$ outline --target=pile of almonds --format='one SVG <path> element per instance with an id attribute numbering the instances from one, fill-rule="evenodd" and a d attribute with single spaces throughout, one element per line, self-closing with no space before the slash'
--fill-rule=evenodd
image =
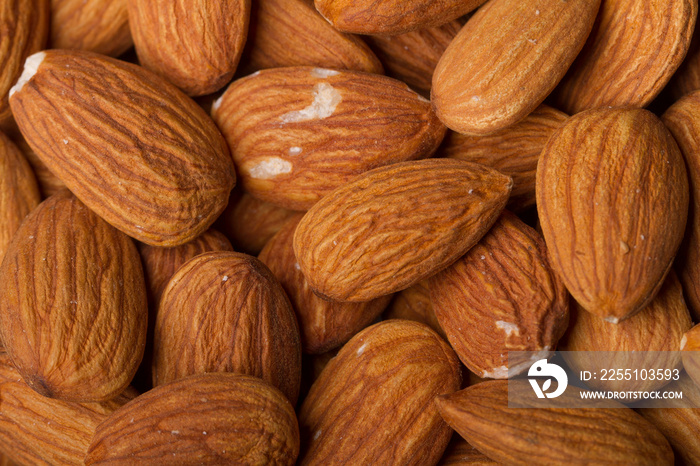
<path id="1" fill-rule="evenodd" d="M 547 408 L 508 409 L 508 381 L 555 351 L 675 351 L 663 366 L 688 370 L 679 381 L 647 381 L 633 388 L 692 390 L 700 373 L 700 283 L 700 33 L 695 34 L 698 0 L 4 0 L 0 1 L 0 449 L 5 464 L 444 464 L 621 464 L 650 465 L 700 464 L 700 409 L 569 408 L 577 397 L 567 394 Z M 588 369 L 585 359 L 569 356 L 566 363 L 575 371 Z M 508 358 L 511 351 L 533 352 L 533 358 Z"/>

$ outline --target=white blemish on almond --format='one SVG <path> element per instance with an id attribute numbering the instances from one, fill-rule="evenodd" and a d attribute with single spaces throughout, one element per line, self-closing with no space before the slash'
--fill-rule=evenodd
<path id="1" fill-rule="evenodd" d="M 10 89 L 9 94 L 10 97 L 16 92 L 21 90 L 24 84 L 30 80 L 34 76 L 45 57 L 45 52 L 39 52 L 30 56 L 26 59 L 22 73 L 20 77 L 14 86 Z"/>
<path id="2" fill-rule="evenodd" d="M 684 335 L 681 340 L 680 345 L 680 350 L 683 350 L 685 347 L 687 343 L 687 337 L 688 336 Z"/>
<path id="3" fill-rule="evenodd" d="M 318 439 L 322 432 L 322 430 L 318 430 L 314 435 L 313 439 L 316 440 Z"/>
<path id="4" fill-rule="evenodd" d="M 214 101 L 212 105 L 212 111 L 218 111 L 222 103 L 224 96 L 224 94 L 222 94 L 219 98 Z"/>
<path id="5" fill-rule="evenodd" d="M 617 324 L 618 324 L 620 319 L 616 317 L 612 316 L 609 316 L 604 318 L 605 321 L 610 323 Z"/>
<path id="6" fill-rule="evenodd" d="M 317 83 L 313 89 L 313 101 L 310 105 L 303 109 L 298 111 L 292 111 L 284 114 L 279 119 L 284 123 L 301 122 L 319 119 L 325 119 L 333 114 L 337 106 L 342 100 L 341 94 L 328 83 Z"/>
<path id="7" fill-rule="evenodd" d="M 225 275 L 222 279 L 222 282 L 226 282 L 229 278 L 229 277 Z"/>
<path id="8" fill-rule="evenodd" d="M 497 321 L 496 323 L 496 327 L 505 331 L 507 337 L 514 333 L 519 336 L 520 332 L 518 326 L 512 323 L 511 323 L 504 321 Z"/>
<path id="9" fill-rule="evenodd" d="M 299 263 L 296 263 L 295 262 L 294 267 L 296 270 L 300 270 L 300 266 Z"/>
<path id="10" fill-rule="evenodd" d="M 249 171 L 250 177 L 258 179 L 267 179 L 275 177 L 279 175 L 291 172 L 292 168 L 292 163 L 277 157 L 272 157 L 270 158 L 264 159 L 251 168 Z"/>
<path id="11" fill-rule="evenodd" d="M 290 147 L 288 151 L 289 155 L 292 156 L 298 155 L 302 152 L 302 148 L 297 146 L 293 146 L 295 147 Z"/>
<path id="12" fill-rule="evenodd" d="M 482 378 L 503 379 L 508 379 L 508 369 L 506 366 L 502 366 L 496 368 L 491 371 L 483 371 L 481 376 Z"/>
<path id="13" fill-rule="evenodd" d="M 357 356 L 359 356 L 363 353 L 366 346 L 366 343 L 359 348 L 357 352 Z"/>
<path id="14" fill-rule="evenodd" d="M 339 74 L 339 72 L 334 70 L 321 68 L 313 68 L 311 75 L 314 77 L 321 78 L 325 78 L 335 76 Z"/>

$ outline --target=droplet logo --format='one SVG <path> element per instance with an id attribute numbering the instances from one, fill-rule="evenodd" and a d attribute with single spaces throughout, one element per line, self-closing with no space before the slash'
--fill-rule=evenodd
<path id="1" fill-rule="evenodd" d="M 568 385 L 568 377 L 565 371 L 559 365 L 548 363 L 547 359 L 542 359 L 535 362 L 530 368 L 528 372 L 528 377 L 547 377 L 541 388 L 537 379 L 530 378 L 529 381 L 538 398 L 556 398 L 563 394 Z M 558 385 L 556 390 L 550 393 L 547 393 L 552 383 L 552 378 L 556 380 Z"/>

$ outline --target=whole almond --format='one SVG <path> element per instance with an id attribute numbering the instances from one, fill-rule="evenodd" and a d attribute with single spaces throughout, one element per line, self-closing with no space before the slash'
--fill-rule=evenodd
<path id="1" fill-rule="evenodd" d="M 451 159 L 429 159 L 400 163 L 373 170 L 327 195 L 305 214 L 294 233 L 294 250 L 301 270 L 315 292 L 334 300 L 362 302 L 405 289 L 450 265 L 481 239 L 495 221 L 505 205 L 512 185 L 511 179 L 487 167 Z"/>
<path id="2" fill-rule="evenodd" d="M 127 0 L 130 25 L 137 54 L 142 65 L 173 83 L 190 96 L 211 94 L 226 85 L 232 78 L 239 61 L 247 35 L 250 12 L 250 0 L 221 0 L 214 2 L 203 0 Z"/>
<path id="3" fill-rule="evenodd" d="M 433 76 L 432 99 L 439 117 L 449 128 L 464 134 L 479 135 L 501 130 L 521 120 L 538 107 L 562 78 L 584 44 L 594 22 L 601 0 L 491 0 L 474 14 L 450 44 L 440 60 Z"/>
<path id="4" fill-rule="evenodd" d="M 298 327 L 294 313 L 282 287 L 267 267 L 255 258 L 241 253 L 217 251 L 201 254 L 184 264 L 171 279 L 162 296 L 155 325 L 153 379 L 155 387 L 192 374 L 208 372 L 234 372 L 260 377 L 279 389 L 295 404 L 298 395 L 301 372 L 301 347 Z"/>
<path id="5" fill-rule="evenodd" d="M 293 67 L 267 70 L 235 81 L 214 105 L 212 115 L 227 140 L 243 187 L 254 196 L 289 209 L 306 210 L 327 193 L 348 182 L 367 170 L 401 161 L 424 158 L 434 154 L 446 131 L 435 115 L 429 102 L 408 88 L 404 83 L 382 76 L 350 71 L 339 71 L 308 67 Z"/>
<path id="6" fill-rule="evenodd" d="M 11 104 L 15 118 L 27 142 L 46 165 L 87 206 L 111 224 L 139 241 L 158 246 L 175 246 L 189 241 L 205 231 L 225 208 L 235 175 L 225 141 L 213 123 L 197 105 L 173 86 L 143 68 L 89 52 L 51 50 L 36 54 L 28 59 L 24 75 L 13 89 Z"/>
<path id="7" fill-rule="evenodd" d="M 430 289 L 429 280 L 423 280 L 410 287 L 403 290 L 395 294 L 389 306 L 383 315 L 383 320 L 394 319 L 402 319 L 416 321 L 426 324 L 439 334 L 445 339 L 447 338 L 436 317 L 430 298 Z"/>
<path id="8" fill-rule="evenodd" d="M 123 391 L 134 376 L 143 355 L 146 335 L 147 306 L 144 279 L 138 252 L 129 238 L 99 218 L 66 190 L 41 203 L 24 221 L 10 246 L 0 269 L 0 331 L 5 349 L 25 382 L 43 396 L 79 402 L 110 400 Z"/>
<path id="9" fill-rule="evenodd" d="M 391 299 L 391 295 L 382 297 L 363 303 L 343 303 L 324 300 L 316 295 L 309 286 L 296 261 L 293 248 L 293 235 L 303 214 L 298 214 L 291 218 L 279 232 L 273 236 L 260 253 L 259 259 L 268 266 L 280 282 L 290 299 L 298 320 L 303 350 L 308 353 L 315 354 L 324 353 L 341 345 L 362 329 L 372 323 L 385 308 Z"/>
<path id="10" fill-rule="evenodd" d="M 541 155 L 537 171 L 537 207 L 541 226 L 555 271 L 559 273 L 569 292 L 586 310 L 615 323 L 636 313 L 653 299 L 670 267 L 684 233 L 688 208 L 688 184 L 682 156 L 673 138 L 657 117 L 645 110 L 626 108 L 605 108 L 586 111 L 572 117 L 551 136 Z"/>
<path id="11" fill-rule="evenodd" d="M 139 465 L 207 464 L 267 464 L 294 465 L 299 451 L 299 431 L 294 410 L 282 393 L 262 380 L 245 375 L 220 373 L 190 376 L 158 387 L 136 398 L 113 413 L 99 425 L 85 458 L 85 465 L 99 464 L 114 465 L 122 464 Z"/>
<path id="12" fill-rule="evenodd" d="M 315 0 L 315 6 L 324 18 L 340 31 L 362 34 L 375 34 L 394 35 L 406 33 L 415 30 L 439 26 L 468 13 L 483 4 L 486 0 L 383 0 L 379 1 L 369 0 Z"/>
<path id="13" fill-rule="evenodd" d="M 650 103 L 664 87 L 681 63 L 687 52 L 696 21 L 698 6 L 697 0 L 668 0 L 661 2 L 651 2 L 644 0 L 602 0 L 596 24 L 586 44 L 567 75 L 553 94 L 554 105 L 571 115 L 587 109 L 609 106 L 628 106 L 643 107 Z"/>
<path id="14" fill-rule="evenodd" d="M 496 461 L 510 465 L 546 464 L 550 465 L 601 464 L 672 465 L 674 456 L 668 442 L 656 428 L 632 410 L 616 403 L 616 408 L 574 409 L 561 407 L 520 409 L 508 408 L 509 381 L 500 380 L 480 383 L 458 392 L 436 398 L 436 405 L 445 421 L 471 444 Z M 580 399 L 580 395 L 567 392 L 558 398 L 547 400 L 554 406 L 565 406 Z M 519 385 L 532 393 L 530 385 Z"/>
<path id="15" fill-rule="evenodd" d="M 452 432 L 442 421 L 433 404 L 433 397 L 458 390 L 461 380 L 459 362 L 453 351 L 438 335 L 423 324 L 399 320 L 389 320 L 372 326 L 355 335 L 328 364 L 313 385 L 299 412 L 299 420 L 302 439 L 302 451 L 300 463 L 304 465 L 333 463 L 344 464 L 435 464 L 441 456 L 449 441 Z"/>

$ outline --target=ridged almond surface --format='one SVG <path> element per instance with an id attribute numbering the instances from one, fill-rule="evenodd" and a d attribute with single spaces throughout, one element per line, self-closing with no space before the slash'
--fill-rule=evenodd
<path id="1" fill-rule="evenodd" d="M 324 300 L 314 293 L 298 266 L 293 248 L 293 235 L 303 214 L 298 214 L 287 222 L 283 228 L 268 241 L 258 258 L 270 268 L 280 282 L 290 299 L 298 320 L 303 350 L 307 353 L 315 354 L 324 353 L 341 345 L 362 329 L 372 323 L 385 308 L 391 299 L 391 295 L 382 297 L 363 303 L 343 303 Z"/>
<path id="2" fill-rule="evenodd" d="M 568 323 L 568 295 L 563 285 L 550 266 L 545 243 L 540 235 L 509 212 L 504 212 L 487 234 L 458 261 L 430 279 L 431 300 L 436 316 L 448 339 L 463 363 L 473 372 L 481 377 L 498 378 L 512 377 L 527 369 L 534 362 L 509 359 L 508 351 L 541 352 L 544 359 L 555 348 Z"/>
<path id="3" fill-rule="evenodd" d="M 85 459 L 85 464 L 124 465 L 225 464 L 267 464 L 294 465 L 299 451 L 299 430 L 294 410 L 282 393 L 262 380 L 249 376 L 219 373 L 190 376 L 156 388 L 138 397 L 117 410 L 98 426 Z"/>
<path id="4" fill-rule="evenodd" d="M 210 94 L 224 87 L 232 78 L 243 50 L 248 30 L 251 0 L 220 0 L 213 2 L 206 0 L 128 0 L 129 22 L 137 54 L 142 65 L 176 85 L 187 94 L 195 96 Z"/>
<path id="5" fill-rule="evenodd" d="M 15 118 L 27 142 L 49 169 L 86 205 L 111 224 L 139 241 L 158 246 L 175 246 L 189 241 L 205 231 L 224 209 L 235 180 L 235 174 L 225 141 L 213 123 L 197 105 L 172 85 L 141 67 L 89 52 L 50 50 L 31 56 L 24 77 L 14 89 L 11 104 Z"/>
<path id="6" fill-rule="evenodd" d="M 30 147 L 19 131 L 11 137 L 13 142 L 22 153 L 27 162 L 29 163 L 35 176 L 42 198 L 46 198 L 66 188 L 62 181 L 55 176 L 46 166 Z"/>
<path id="7" fill-rule="evenodd" d="M 403 290 L 395 294 L 389 306 L 383 315 L 383 320 L 394 319 L 402 319 L 420 322 L 427 325 L 439 334 L 445 339 L 447 338 L 438 321 L 431 303 L 430 294 L 429 280 L 423 280 L 410 287 Z"/>
<path id="8" fill-rule="evenodd" d="M 413 30 L 439 26 L 468 13 L 483 4 L 486 0 L 315 0 L 315 5 L 320 14 L 337 29 L 342 31 L 363 34 L 374 34 L 395 35 L 409 32 Z"/>
<path id="9" fill-rule="evenodd" d="M 39 395 L 22 381 L 6 353 L 0 352 L 0 450 L 20 464 L 43 465 L 81 465 L 98 424 L 107 418 L 110 413 L 135 397 L 136 393 L 130 388 L 115 399 L 100 403 L 76 403 L 57 400 Z"/>
<path id="10" fill-rule="evenodd" d="M 553 104 L 571 115 L 583 110 L 607 106 L 628 106 L 643 107 L 650 103 L 664 87 L 681 63 L 687 52 L 696 20 L 698 5 L 697 0 L 669 0 L 659 1 L 637 0 L 602 0 L 595 26 L 585 46 L 567 74 L 553 94 Z"/>
<path id="11" fill-rule="evenodd" d="M 138 252 L 131 239 L 102 220 L 66 190 L 44 201 L 24 221 L 10 246 L 0 269 L 0 332 L 6 350 L 25 382 L 43 396 L 80 402 L 108 400 L 115 397 L 128 386 L 142 358 L 146 335 L 147 305 L 143 273 Z"/>
<path id="12" fill-rule="evenodd" d="M 313 385 L 299 412 L 299 420 L 302 439 L 302 453 L 300 459 L 301 465 L 328 464 L 436 464 L 450 440 L 451 431 L 442 421 L 433 403 L 435 396 L 458 390 L 461 380 L 459 362 L 453 351 L 438 335 L 423 324 L 399 320 L 391 320 L 376 324 L 355 335 L 328 364 Z"/>
<path id="13" fill-rule="evenodd" d="M 6 135 L 0 132 L 0 264 L 15 233 L 24 219 L 40 202 L 40 197 L 34 173 L 22 154 Z"/>
<path id="14" fill-rule="evenodd" d="M 400 163 L 373 170 L 327 195 L 305 214 L 295 232 L 294 249 L 301 271 L 317 293 L 338 301 L 366 301 L 407 288 L 450 265 L 481 239 L 495 221 L 505 205 L 512 186 L 511 179 L 488 167 L 450 159 L 429 159 Z"/>
<path id="15" fill-rule="evenodd" d="M 421 29 L 399 35 L 389 36 L 366 36 L 365 39 L 370 45 L 384 65 L 388 75 L 407 83 L 408 85 L 424 94 L 429 95 L 432 84 L 433 73 L 441 56 L 462 27 L 459 21 L 455 20 L 438 27 Z"/>
<path id="16" fill-rule="evenodd" d="M 8 130 L 12 125 L 12 116 L 8 101 L 8 93 L 21 74 L 24 62 L 27 57 L 43 49 L 46 44 L 49 32 L 49 21 L 50 7 L 49 0 L 5 0 L 0 5 L 0 28 L 2 35 L 0 42 L 0 130 Z"/>
<path id="17" fill-rule="evenodd" d="M 684 233 L 688 208 L 688 185 L 684 163 L 677 145 L 668 131 L 656 116 L 646 110 L 627 108 L 605 108 L 586 111 L 572 117 L 551 136 L 540 157 L 537 172 L 537 207 L 541 226 L 555 271 L 559 273 L 571 295 L 588 311 L 615 322 L 633 315 L 653 299 L 671 265 Z"/>
<path id="18" fill-rule="evenodd" d="M 433 76 L 432 100 L 439 117 L 449 128 L 464 134 L 481 135 L 501 130 L 521 120 L 538 107 L 562 78 L 583 46 L 594 23 L 600 0 L 491 0 L 471 17 L 443 54 Z"/>
<path id="19" fill-rule="evenodd" d="M 483 136 L 470 136 L 451 131 L 447 135 L 444 143 L 440 150 L 440 154 L 448 157 L 486 165 L 512 177 L 514 184 L 508 204 L 508 208 L 514 211 L 521 211 L 535 204 L 536 169 L 540 154 L 551 134 L 567 120 L 567 115 L 549 106 L 541 105 L 521 121 L 505 129 Z"/>
<path id="20" fill-rule="evenodd" d="M 678 144 L 685 161 L 688 177 L 691 197 L 687 225 L 684 238 L 676 260 L 675 266 L 680 278 L 690 310 L 696 322 L 700 322 L 700 172 L 700 90 L 686 96 L 675 103 L 663 114 L 662 119 L 666 126 L 670 130 Z"/>
<path id="21" fill-rule="evenodd" d="M 83 0 L 51 0 L 51 9 L 50 48 L 61 49 L 75 49 L 86 50 L 110 56 L 116 57 L 127 51 L 133 44 L 129 24 L 127 0 L 92 0 L 88 2 Z"/>
<path id="22" fill-rule="evenodd" d="M 559 465 L 585 464 L 638 465 L 660 466 L 673 464 L 673 453 L 667 441 L 661 433 L 647 421 L 630 409 L 619 406 L 615 408 L 575 409 L 559 407 L 522 409 L 508 408 L 508 381 L 503 380 L 480 383 L 458 392 L 436 398 L 436 405 L 445 421 L 471 444 L 498 462 L 510 465 L 531 465 L 536 464 Z M 566 392 L 558 398 L 548 400 L 553 406 L 569 404 L 580 399 L 578 394 Z M 530 385 L 520 385 L 531 393 Z"/>
<path id="23" fill-rule="evenodd" d="M 434 153 L 444 136 L 445 128 L 436 117 L 429 102 L 408 88 L 406 84 L 387 77 L 351 71 L 339 71 L 308 67 L 293 67 L 265 70 L 234 82 L 214 105 L 213 116 L 226 138 L 243 187 L 254 196 L 289 209 L 306 210 L 327 193 L 371 169 L 397 162 L 428 157 Z"/>
<path id="24" fill-rule="evenodd" d="M 301 372 L 301 344 L 295 315 L 282 287 L 267 267 L 254 257 L 232 252 L 218 251 L 201 254 L 184 264 L 171 279 L 162 296 L 155 327 L 153 380 L 155 385 L 161 385 L 188 375 L 207 372 L 234 372 L 259 377 L 278 388 L 295 404 L 298 395 Z"/>
<path id="25" fill-rule="evenodd" d="M 247 57 L 246 69 L 254 70 L 278 67 L 295 66 L 316 66 L 325 68 L 353 70 L 379 74 L 383 72 L 382 64 L 365 42 L 358 37 L 340 32 L 327 22 L 316 10 L 313 5 L 313 0 L 258 0 L 253 3 L 251 15 L 251 25 L 246 45 Z"/>
<path id="26" fill-rule="evenodd" d="M 482 453 L 469 444 L 455 432 L 445 453 L 438 464 L 438 466 L 494 466 L 499 464 Z"/>

